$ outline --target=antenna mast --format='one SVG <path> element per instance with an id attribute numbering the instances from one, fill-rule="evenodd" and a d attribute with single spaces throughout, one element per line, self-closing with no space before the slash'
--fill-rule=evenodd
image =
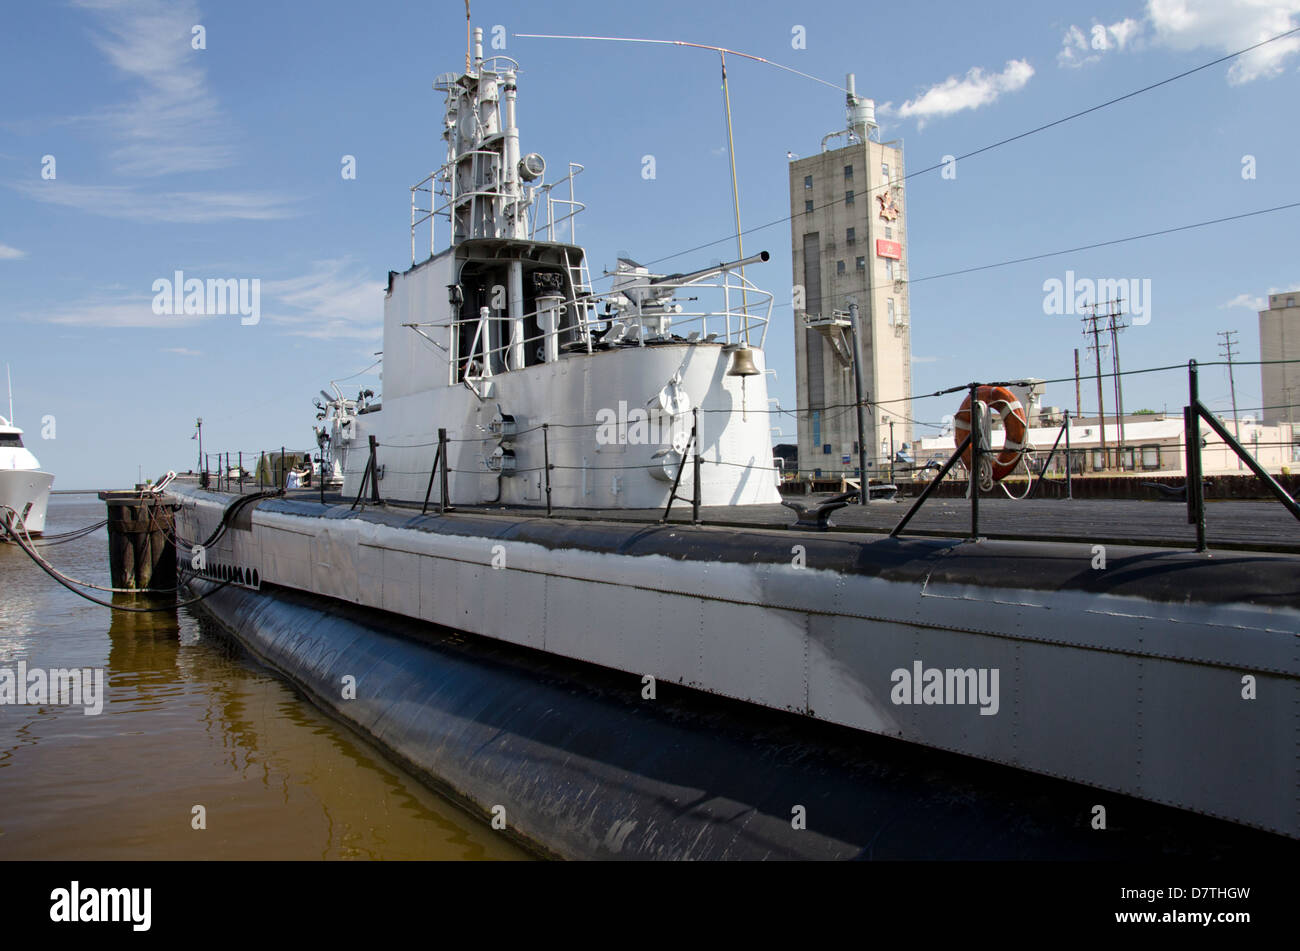
<path id="1" fill-rule="evenodd" d="M 9 413 L 8 420 L 11 425 L 16 425 L 13 418 L 12 399 L 12 385 L 10 371 L 10 365 L 6 362 L 6 374 L 8 386 L 8 391 Z"/>
<path id="2" fill-rule="evenodd" d="M 465 0 L 467 28 L 466 67 L 466 74 L 472 73 L 472 30 L 470 6 L 470 0 Z"/>
<path id="3" fill-rule="evenodd" d="M 721 73 L 727 132 L 734 211 L 737 231 L 737 247 L 739 259 L 744 260 L 743 242 L 734 144 L 729 87 L 726 68 L 725 51 L 719 50 L 721 61 Z M 742 284 L 742 310 L 747 313 L 747 293 Z M 748 321 L 743 321 L 746 346 L 749 342 L 749 334 Z M 740 270 L 742 281 L 744 277 L 743 265 Z"/>

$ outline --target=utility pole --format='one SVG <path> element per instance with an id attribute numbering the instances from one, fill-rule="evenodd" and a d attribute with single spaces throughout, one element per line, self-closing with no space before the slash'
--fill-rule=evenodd
<path id="1" fill-rule="evenodd" d="M 1079 351 L 1077 347 L 1074 350 L 1074 369 L 1076 396 L 1076 419 L 1082 417 L 1080 378 L 1080 372 Z"/>
<path id="2" fill-rule="evenodd" d="M 860 331 L 858 304 L 854 298 L 849 305 L 850 320 L 853 337 L 853 365 L 856 402 L 860 487 L 859 504 L 866 505 L 869 500 L 869 492 L 866 462 L 865 429 L 861 371 L 860 367 L 862 351 Z"/>
<path id="3" fill-rule="evenodd" d="M 203 422 L 202 418 L 197 418 L 196 423 L 198 434 L 198 470 L 202 471 L 203 467 L 202 436 L 202 426 Z"/>
<path id="4" fill-rule="evenodd" d="M 1233 434 L 1240 442 L 1240 425 L 1238 418 L 1237 403 L 1235 393 L 1235 377 L 1233 363 L 1233 358 L 1236 354 L 1233 349 L 1237 342 L 1231 338 L 1238 332 L 1232 330 L 1219 332 L 1216 334 L 1224 339 L 1220 346 L 1222 355 L 1226 357 L 1228 367 L 1233 414 Z M 1239 470 L 1244 467 L 1242 461 L 1239 457 L 1237 461 Z"/>
<path id="5" fill-rule="evenodd" d="M 1097 391 L 1099 406 L 1099 436 L 1103 462 L 1103 469 L 1109 468 L 1109 459 L 1105 433 L 1104 395 L 1101 371 L 1101 345 L 1099 339 L 1100 329 L 1098 323 L 1100 316 L 1097 312 L 1097 305 L 1093 304 L 1091 315 L 1085 315 L 1082 319 L 1085 324 L 1084 335 L 1092 334 L 1093 340 L 1092 348 L 1095 356 Z"/>
<path id="6" fill-rule="evenodd" d="M 1118 438 L 1117 449 L 1117 460 L 1120 470 L 1124 468 L 1123 458 L 1125 437 L 1120 360 L 1119 354 L 1118 333 L 1129 326 L 1122 322 L 1122 314 L 1120 310 L 1122 299 L 1107 302 L 1112 305 L 1108 318 L 1108 328 L 1111 338 L 1117 417 Z"/>
<path id="7" fill-rule="evenodd" d="M 1238 332 L 1236 330 L 1218 332 L 1218 336 L 1224 337 L 1224 342 L 1220 345 L 1227 360 L 1230 380 L 1230 387 L 1233 411 L 1234 428 L 1237 420 L 1237 403 L 1235 395 L 1235 377 L 1233 363 L 1233 359 L 1237 354 L 1233 349 L 1237 342 L 1231 338 Z"/>

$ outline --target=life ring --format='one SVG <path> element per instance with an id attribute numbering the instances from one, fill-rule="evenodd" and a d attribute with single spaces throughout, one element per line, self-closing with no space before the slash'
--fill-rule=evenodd
<path id="1" fill-rule="evenodd" d="M 977 389 L 975 397 L 989 409 L 998 408 L 1005 434 L 1004 446 L 996 456 L 991 458 L 992 480 L 1000 481 L 1015 469 L 1023 453 L 1028 429 L 1027 418 L 1023 407 L 1014 393 L 1005 387 L 985 385 Z M 954 419 L 955 441 L 960 442 L 970 430 L 970 397 L 969 392 Z M 968 471 L 971 467 L 971 450 L 968 446 L 961 458 Z"/>

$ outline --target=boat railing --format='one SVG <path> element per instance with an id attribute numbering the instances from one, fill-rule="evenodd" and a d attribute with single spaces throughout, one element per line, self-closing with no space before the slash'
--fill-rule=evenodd
<path id="1" fill-rule="evenodd" d="M 684 282 L 678 287 L 718 292 L 722 299 L 721 308 L 684 309 L 683 304 L 700 299 L 695 296 L 681 300 L 676 294 L 660 307 L 596 314 L 594 306 L 596 298 L 567 299 L 557 306 L 570 309 L 568 321 L 558 320 L 554 353 L 579 349 L 588 353 L 613 346 L 648 346 L 667 343 L 709 343 L 729 346 L 748 345 L 763 348 L 775 295 L 759 288 L 737 272 L 727 272 L 720 282 Z M 531 365 L 526 356 L 530 347 L 546 349 L 550 332 L 545 330 L 518 338 L 514 331 L 528 320 L 540 320 L 549 310 L 541 308 L 520 315 L 517 323 L 505 311 L 492 311 L 486 316 L 459 322 L 464 333 L 473 324 L 470 348 L 458 366 L 458 380 L 474 389 L 476 381 Z M 515 365 L 522 356 L 523 366 Z"/>
<path id="2" fill-rule="evenodd" d="M 576 244 L 576 216 L 587 207 L 575 197 L 575 177 L 584 171 L 584 166 L 570 161 L 568 174 L 553 182 L 529 188 L 532 196 L 531 213 L 531 237 L 535 240 L 553 242 L 558 241 L 559 227 L 567 222 L 569 226 L 568 244 Z M 568 198 L 556 197 L 553 190 L 568 184 Z M 557 217 L 557 207 L 560 213 Z"/>
<path id="3" fill-rule="evenodd" d="M 656 280 L 654 287 L 677 289 L 673 297 L 655 306 L 643 305 L 637 309 L 601 317 L 600 322 L 612 320 L 632 327 L 639 323 L 644 330 L 634 334 L 634 341 L 642 345 L 673 333 L 688 339 L 709 339 L 729 345 L 745 344 L 763 348 L 774 302 L 774 294 L 757 287 L 739 269 L 722 271 L 719 281 L 683 281 L 677 284 L 665 279 Z M 711 307 L 692 306 L 710 297 L 721 305 Z"/>
<path id="4" fill-rule="evenodd" d="M 453 218 L 457 209 L 476 200 L 508 200 L 511 196 L 500 176 L 500 154 L 491 150 L 474 150 L 446 163 L 409 188 L 411 205 L 410 223 L 412 265 L 416 263 L 420 235 L 426 225 L 428 230 L 428 256 L 432 257 L 442 248 L 455 243 Z M 576 218 L 587 206 L 576 198 L 574 178 L 584 170 L 584 165 L 570 162 L 567 174 L 556 181 L 525 187 L 531 223 L 529 227 L 530 240 L 560 242 L 562 226 L 568 224 L 568 243 L 576 245 Z M 472 188 L 460 191 L 457 168 L 467 157 L 471 157 L 470 176 L 474 183 Z M 446 232 L 441 247 L 438 240 L 439 218 L 445 222 Z"/>

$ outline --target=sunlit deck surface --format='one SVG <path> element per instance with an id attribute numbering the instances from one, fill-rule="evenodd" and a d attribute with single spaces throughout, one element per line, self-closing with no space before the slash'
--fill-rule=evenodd
<path id="1" fill-rule="evenodd" d="M 1039 499 L 1022 501 L 982 497 L 979 504 L 979 537 L 1115 545 L 1131 544 L 1194 549 L 1196 528 L 1187 521 L 1186 503 L 1160 500 Z M 1277 502 L 1225 500 L 1206 502 L 1207 539 L 1210 549 L 1268 551 L 1300 553 L 1300 522 Z M 970 502 L 964 499 L 930 498 L 906 527 L 906 536 L 968 538 L 971 525 Z M 832 513 L 830 531 L 888 534 L 906 513 L 913 499 L 903 497 L 895 501 L 874 500 L 868 505 L 851 504 Z M 706 526 L 795 530 L 796 512 L 779 504 L 749 506 L 702 506 L 700 522 Z M 650 524 L 661 521 L 664 510 L 555 509 L 552 518 Z M 456 504 L 455 512 L 546 518 L 545 508 Z M 689 503 L 676 502 L 669 517 L 673 524 L 691 524 L 693 514 Z M 319 489 L 290 490 L 286 497 L 319 502 Z M 790 500 L 809 507 L 831 495 L 791 495 Z M 420 503 L 385 502 L 389 510 L 420 510 Z M 352 504 L 356 499 L 326 492 L 327 504 Z M 429 512 L 438 513 L 437 502 L 430 502 Z M 366 501 L 356 507 L 374 507 Z M 256 490 L 246 484 L 245 492 Z"/>

